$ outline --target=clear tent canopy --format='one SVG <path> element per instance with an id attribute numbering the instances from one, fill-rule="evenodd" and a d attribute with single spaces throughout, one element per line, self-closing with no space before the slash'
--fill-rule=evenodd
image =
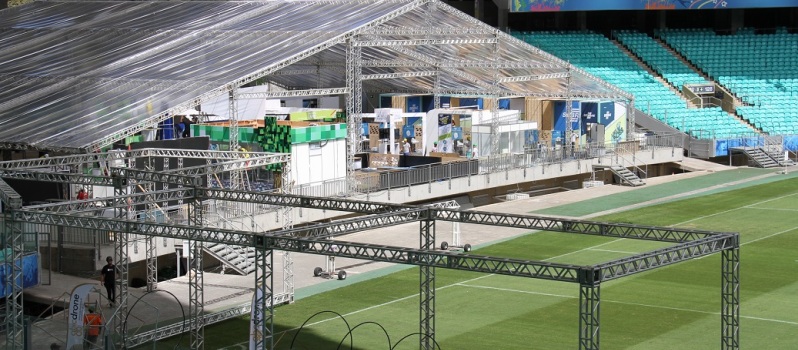
<path id="1" fill-rule="evenodd" d="M 628 101 L 631 95 L 555 57 L 499 31 L 437 0 L 313 1 L 190 1 L 184 2 L 40 1 L 0 11 L 0 148 L 36 148 L 83 152 L 96 150 L 154 125 L 179 111 L 188 109 L 259 79 L 289 90 L 340 88 L 362 83 L 362 92 L 482 96 L 532 96 L 540 98 L 599 98 Z M 358 47 L 359 56 L 351 57 L 352 47 Z M 355 71 L 362 79 L 350 79 Z"/>

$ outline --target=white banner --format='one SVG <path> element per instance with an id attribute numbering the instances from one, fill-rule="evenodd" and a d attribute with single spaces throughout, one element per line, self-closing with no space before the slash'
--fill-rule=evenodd
<path id="1" fill-rule="evenodd" d="M 262 304 L 258 299 L 262 299 L 263 295 L 262 286 L 258 286 L 252 299 L 250 331 L 250 335 L 249 350 L 258 350 L 257 343 L 262 340 L 263 335 L 260 328 L 255 325 L 259 323 L 262 324 L 264 320 L 263 319 L 263 313 Z"/>
<path id="2" fill-rule="evenodd" d="M 95 285 L 93 284 L 83 284 L 75 287 L 71 294 L 69 306 L 68 323 L 68 332 L 67 336 L 66 349 L 69 350 L 78 345 L 83 346 L 84 330 L 84 323 L 85 303 L 88 297 L 89 293 Z"/>

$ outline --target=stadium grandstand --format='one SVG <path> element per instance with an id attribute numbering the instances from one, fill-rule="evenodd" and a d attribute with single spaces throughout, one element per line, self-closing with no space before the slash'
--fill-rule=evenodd
<path id="1" fill-rule="evenodd" d="M 709 156 L 727 156 L 730 148 L 750 146 L 770 137 L 779 138 L 776 142 L 794 151 L 797 115 L 794 106 L 796 102 L 795 79 L 798 74 L 794 53 L 796 49 L 796 3 L 788 1 L 766 1 L 757 3 L 742 1 L 652 1 L 603 3 L 582 1 L 516 1 L 509 4 L 507 17 L 499 5 L 494 19 L 499 27 L 506 27 L 514 36 L 570 62 L 635 95 L 635 106 L 641 114 L 640 122 L 649 116 L 697 139 L 711 140 Z M 687 86 L 698 92 L 702 87 L 711 89 L 713 93 L 693 94 Z M 645 130 L 644 121 L 637 125 Z"/>

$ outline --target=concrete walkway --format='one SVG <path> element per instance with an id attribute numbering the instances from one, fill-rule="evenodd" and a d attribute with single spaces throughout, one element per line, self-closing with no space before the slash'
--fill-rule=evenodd
<path id="1" fill-rule="evenodd" d="M 796 176 L 791 174 L 778 174 L 773 169 L 734 168 L 709 163 L 712 169 L 647 179 L 647 186 L 633 187 L 609 185 L 552 194 L 479 207 L 478 210 L 513 214 L 552 215 L 587 218 L 712 192 L 732 189 Z M 128 334 L 136 334 L 147 328 L 179 322 L 188 311 L 188 278 L 184 276 L 158 284 L 157 293 L 148 293 L 143 289 L 130 289 L 129 303 L 132 307 L 128 319 Z M 408 267 L 385 263 L 342 258 L 336 258 L 336 266 L 349 274 L 345 281 L 313 277 L 313 268 L 325 266 L 326 257 L 291 252 L 294 262 L 295 295 L 298 299 L 387 274 Z M 250 302 L 255 285 L 254 276 L 223 275 L 205 272 L 204 277 L 204 312 L 217 312 Z M 105 293 L 98 281 L 52 273 L 52 283 L 25 290 L 25 299 L 44 304 L 65 302 L 69 292 L 76 286 L 83 283 L 94 283 L 98 288 L 90 294 L 90 302 L 96 302 L 107 319 L 116 311 L 100 300 Z M 418 247 L 418 223 L 413 223 L 352 234 L 342 238 L 347 241 L 409 247 Z M 509 239 L 528 232 L 530 230 L 496 227 L 486 230 L 484 225 L 460 224 L 462 242 L 476 247 Z M 45 349 L 53 342 L 64 344 L 67 330 L 65 313 L 60 313 L 48 320 L 34 324 L 34 349 Z M 283 252 L 274 252 L 274 291 L 278 293 L 284 290 L 282 279 Z M 452 242 L 452 223 L 440 222 L 436 224 L 437 246 L 443 241 Z"/>

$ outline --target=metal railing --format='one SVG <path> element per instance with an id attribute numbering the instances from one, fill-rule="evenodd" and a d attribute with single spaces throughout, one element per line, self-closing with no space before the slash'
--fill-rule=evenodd
<path id="1" fill-rule="evenodd" d="M 291 192 L 295 194 L 325 197 L 345 197 L 351 187 L 355 193 L 367 194 L 417 185 L 443 181 L 450 181 L 455 178 L 502 172 L 539 166 L 546 166 L 568 162 L 595 159 L 601 164 L 615 163 L 630 167 L 636 166 L 644 175 L 648 173 L 647 164 L 640 159 L 644 152 L 651 152 L 652 156 L 657 149 L 670 149 L 673 154 L 680 153 L 684 142 L 682 134 L 652 135 L 640 140 L 617 143 L 593 143 L 574 146 L 569 145 L 552 147 L 529 147 L 522 153 L 505 154 L 453 162 L 431 164 L 399 169 L 376 169 L 362 172 L 350 180 L 342 178 L 295 186 Z M 643 168 L 637 167 L 636 161 L 643 164 Z"/>

